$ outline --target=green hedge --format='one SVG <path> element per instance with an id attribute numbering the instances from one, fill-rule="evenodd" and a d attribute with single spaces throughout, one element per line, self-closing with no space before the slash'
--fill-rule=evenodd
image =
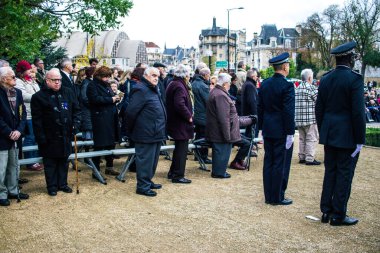
<path id="1" fill-rule="evenodd" d="M 367 128 L 366 131 L 366 143 L 365 145 L 369 146 L 373 146 L 380 147 L 380 128 Z"/>

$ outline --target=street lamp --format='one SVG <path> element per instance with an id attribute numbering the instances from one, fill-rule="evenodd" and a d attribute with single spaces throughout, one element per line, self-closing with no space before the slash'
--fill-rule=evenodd
<path id="1" fill-rule="evenodd" d="M 228 68 L 228 73 L 230 70 L 230 57 L 229 42 L 230 35 L 229 22 L 229 12 L 232 10 L 240 9 L 244 9 L 244 7 L 237 7 L 239 8 L 235 8 L 227 9 L 228 15 L 228 26 L 227 33 L 228 31 L 227 38 L 227 52 L 228 56 L 227 54 Z"/>

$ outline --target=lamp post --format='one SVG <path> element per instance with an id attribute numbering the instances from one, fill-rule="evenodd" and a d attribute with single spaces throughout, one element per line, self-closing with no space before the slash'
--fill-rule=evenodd
<path id="1" fill-rule="evenodd" d="M 227 9 L 228 15 L 228 25 L 227 34 L 228 32 L 227 37 L 227 56 L 228 66 L 227 64 L 228 68 L 228 73 L 230 70 L 230 58 L 229 41 L 230 36 L 229 21 L 229 12 L 232 10 L 240 9 L 244 9 L 244 7 L 237 7 L 239 8 L 235 8 Z"/>

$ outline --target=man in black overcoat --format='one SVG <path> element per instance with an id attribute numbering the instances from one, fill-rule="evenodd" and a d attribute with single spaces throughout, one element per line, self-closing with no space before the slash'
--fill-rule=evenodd
<path id="1" fill-rule="evenodd" d="M 58 191 L 62 191 L 70 194 L 72 190 L 67 183 L 67 177 L 68 171 L 67 160 L 72 151 L 71 140 L 73 134 L 80 128 L 80 108 L 77 100 L 72 90 L 61 86 L 62 77 L 58 69 L 54 68 L 47 72 L 45 77 L 46 81 L 46 86 L 32 96 L 31 104 L 31 108 L 33 128 L 35 132 L 35 137 L 38 144 L 40 154 L 43 158 L 44 168 L 48 194 L 51 196 L 56 196 Z"/>
<path id="2" fill-rule="evenodd" d="M 264 148 L 265 152 L 263 168 L 263 177 L 264 185 L 265 203 L 273 205 L 287 205 L 292 204 L 292 200 L 285 198 L 285 191 L 287 186 L 290 168 L 290 164 L 293 148 L 293 144 L 295 128 L 295 96 L 294 85 L 284 78 L 289 74 L 289 53 L 284 53 L 272 59 L 268 62 L 274 66 L 275 73 L 272 77 L 265 80 L 260 87 L 258 109 L 258 115 L 259 129 L 261 129 L 264 140 Z"/>
<path id="3" fill-rule="evenodd" d="M 355 225 L 359 220 L 346 216 L 347 208 L 347 203 L 350 196 L 352 181 L 360 150 L 365 142 L 365 117 L 363 89 L 363 77 L 352 70 L 355 60 L 354 48 L 356 47 L 356 42 L 349 42 L 332 49 L 331 54 L 335 56 L 336 60 L 336 68 L 323 76 L 320 83 L 316 105 L 316 117 L 320 138 L 319 143 L 324 145 L 325 159 L 325 172 L 320 207 L 323 214 L 321 221 L 333 225 Z"/>

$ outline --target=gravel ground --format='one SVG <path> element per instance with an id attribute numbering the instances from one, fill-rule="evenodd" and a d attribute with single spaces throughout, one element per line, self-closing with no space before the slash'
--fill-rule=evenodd
<path id="1" fill-rule="evenodd" d="M 294 200 L 294 204 L 289 206 L 272 206 L 264 204 L 262 181 L 262 170 L 263 150 L 260 150 L 258 159 L 252 159 L 253 163 L 250 171 L 230 171 L 232 178 L 226 180 L 212 179 L 209 173 L 200 171 L 197 163 L 193 161 L 193 156 L 189 156 L 186 175 L 194 182 L 189 185 L 173 184 L 165 178 L 170 162 L 161 158 L 154 182 L 163 184 L 163 189 L 158 190 L 158 197 L 150 198 L 135 194 L 135 173 L 127 173 L 127 183 L 122 183 L 107 175 L 109 185 L 102 185 L 91 178 L 91 171 L 83 167 L 80 173 L 80 195 L 59 192 L 57 197 L 51 197 L 46 194 L 43 172 L 22 172 L 22 177 L 28 178 L 30 182 L 23 186 L 23 191 L 30 194 L 30 199 L 19 203 L 13 200 L 10 207 L 0 208 L 1 219 L 0 228 L 0 252 L 380 252 L 380 188 L 378 184 L 380 177 L 379 165 L 380 149 L 372 148 L 364 148 L 357 167 L 348 208 L 348 214 L 361 219 L 357 226 L 349 227 L 334 227 L 304 218 L 307 214 L 320 218 L 319 204 L 324 170 L 323 166 L 311 166 L 299 165 L 296 153 L 294 153 L 287 195 Z M 75 174 L 70 168 L 69 177 L 69 185 L 74 186 Z M 323 160 L 322 146 L 318 146 L 317 159 Z M 116 160 L 116 168 L 120 168 L 125 158 Z"/>

